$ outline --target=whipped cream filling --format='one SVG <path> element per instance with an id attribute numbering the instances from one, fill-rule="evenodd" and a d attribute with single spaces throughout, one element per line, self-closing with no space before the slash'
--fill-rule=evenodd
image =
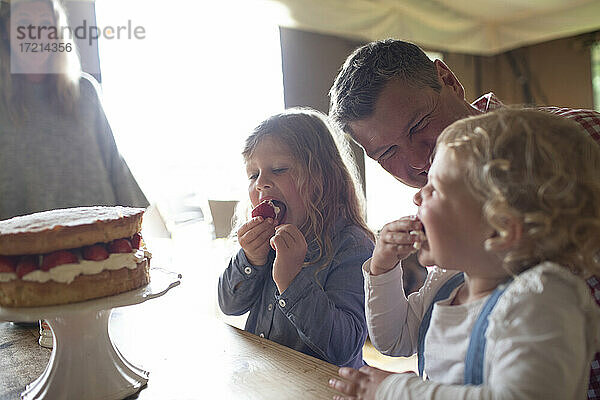
<path id="1" fill-rule="evenodd" d="M 117 270 L 125 267 L 129 269 L 135 269 L 138 263 L 151 258 L 151 253 L 142 249 L 129 253 L 112 253 L 106 260 L 96 261 L 80 259 L 78 263 L 65 264 L 54 267 L 48 271 L 36 270 L 25 275 L 21 278 L 26 281 L 45 283 L 51 280 L 61 283 L 71 283 L 78 275 L 91 275 L 99 273 L 105 270 Z M 0 273 L 0 282 L 7 282 L 17 278 L 16 273 Z"/>

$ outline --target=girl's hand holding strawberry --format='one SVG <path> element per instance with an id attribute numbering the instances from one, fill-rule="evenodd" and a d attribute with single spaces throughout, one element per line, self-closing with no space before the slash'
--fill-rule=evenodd
<path id="1" fill-rule="evenodd" d="M 275 233 L 274 222 L 272 218 L 265 219 L 259 216 L 251 219 L 240 228 L 237 233 L 238 239 L 240 244 L 243 249 L 247 259 L 252 265 L 257 266 L 264 265 L 267 261 L 270 248 L 269 240 Z"/>
<path id="2" fill-rule="evenodd" d="M 302 268 L 307 250 L 307 244 L 304 236 L 296 226 L 291 224 L 278 225 L 275 229 L 275 234 L 270 240 L 271 247 L 276 251 L 276 255 L 273 266 L 273 278 L 280 293 L 284 292 Z"/>

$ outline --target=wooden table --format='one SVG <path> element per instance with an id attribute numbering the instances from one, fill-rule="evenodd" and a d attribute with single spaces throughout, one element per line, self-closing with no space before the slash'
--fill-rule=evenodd
<path id="1" fill-rule="evenodd" d="M 218 319 L 215 299 L 218 271 L 224 268 L 225 263 L 211 269 L 204 263 L 185 256 L 184 260 L 174 257 L 168 261 L 179 268 L 169 268 L 183 274 L 182 284 L 163 296 L 142 304 L 114 309 L 111 317 L 110 332 L 115 344 L 128 361 L 150 372 L 150 379 L 147 386 L 134 398 L 143 399 L 282 399 L 331 399 L 335 393 L 327 385 L 329 378 L 337 375 L 337 367 L 228 325 Z M 0 322 L 0 400 L 18 399 L 22 390 L 43 372 L 50 356 L 50 350 L 40 347 L 37 342 L 37 329 L 14 326 L 7 322 Z M 205 261 L 212 257 L 205 252 Z M 170 254 L 189 254 L 176 251 Z"/>
<path id="2" fill-rule="evenodd" d="M 127 355 L 128 360 L 150 371 L 150 382 L 135 398 L 144 399 L 196 399 L 207 398 L 254 399 L 330 399 L 334 393 L 327 386 L 328 379 L 337 374 L 337 367 L 218 321 L 210 327 L 215 336 L 209 345 L 185 345 L 177 340 L 155 351 L 149 351 L 138 359 Z M 38 346 L 35 330 L 13 326 L 8 323 L 0 323 L 0 400 L 18 399 L 24 387 L 42 373 L 50 356 L 50 351 Z M 128 339 L 120 337 L 117 342 Z M 133 348 L 135 343 L 129 343 Z"/>

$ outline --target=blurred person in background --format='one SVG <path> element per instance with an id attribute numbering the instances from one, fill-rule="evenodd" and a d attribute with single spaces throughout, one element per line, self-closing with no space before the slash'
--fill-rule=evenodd
<path id="1" fill-rule="evenodd" d="M 148 206 L 147 200 L 118 150 L 98 94 L 98 83 L 89 75 L 81 71 L 79 56 L 70 34 L 64 8 L 58 0 L 14 0 L 0 4 L 0 193 L 0 220 L 15 216 L 57 208 L 98 205 Z"/>

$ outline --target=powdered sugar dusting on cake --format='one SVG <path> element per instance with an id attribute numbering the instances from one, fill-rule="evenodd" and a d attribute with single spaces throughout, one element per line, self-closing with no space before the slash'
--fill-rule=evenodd
<path id="1" fill-rule="evenodd" d="M 100 221 L 112 221 L 127 217 L 135 216 L 144 212 L 144 208 L 133 208 L 117 206 L 111 207 L 93 206 L 95 207 L 83 207 L 63 209 L 57 209 L 28 215 L 15 217 L 4 221 L 0 221 L 0 234 L 16 234 L 24 232 L 38 232 L 55 229 L 59 227 L 90 225 Z"/>
<path id="2" fill-rule="evenodd" d="M 82 247 L 96 243 L 105 243 L 115 239 L 131 237 L 140 231 L 144 209 L 116 206 L 112 207 L 96 206 L 53 210 L 12 218 L 0 222 L 0 255 L 17 255 L 49 253 L 57 250 Z"/>

